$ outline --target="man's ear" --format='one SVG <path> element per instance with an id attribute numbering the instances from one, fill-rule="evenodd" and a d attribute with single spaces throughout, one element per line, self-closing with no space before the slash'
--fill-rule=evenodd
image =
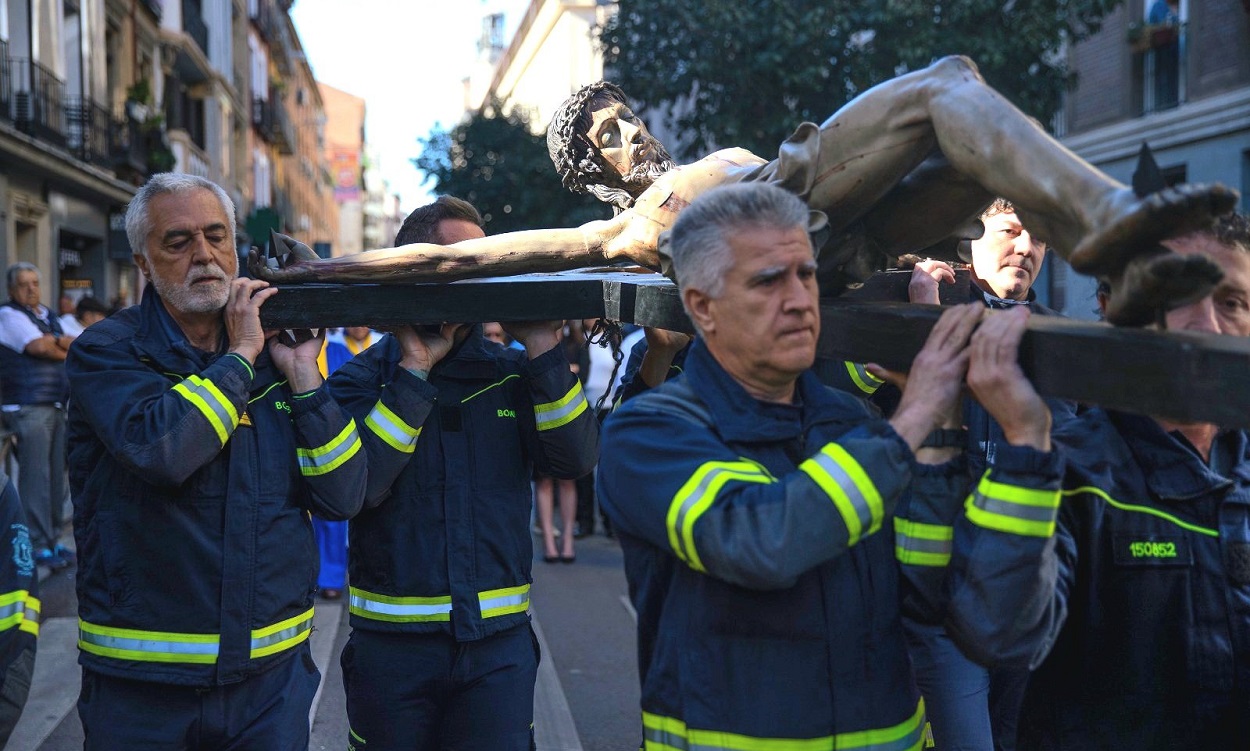
<path id="1" fill-rule="evenodd" d="M 149 263 L 147 257 L 140 253 L 132 254 L 134 262 L 146 279 L 151 280 L 151 275 Z"/>
<path id="2" fill-rule="evenodd" d="M 710 311 L 710 306 L 714 299 L 703 291 L 695 288 L 687 288 L 682 291 L 682 298 L 686 311 L 698 330 L 705 336 L 714 333 L 715 329 L 714 320 Z"/>

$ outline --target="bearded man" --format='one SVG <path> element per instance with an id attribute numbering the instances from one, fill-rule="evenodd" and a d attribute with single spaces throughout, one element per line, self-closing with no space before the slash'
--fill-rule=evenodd
<path id="1" fill-rule="evenodd" d="M 66 363 L 70 392 L 69 463 L 80 565 L 77 580 L 80 663 L 84 669 L 78 706 L 87 750 L 123 748 L 200 749 L 257 748 L 292 751 L 308 748 L 308 712 L 320 678 L 307 643 L 312 627 L 317 555 L 309 513 L 344 520 L 360 510 L 365 496 L 366 460 L 356 422 L 330 397 L 317 366 L 320 338 L 289 347 L 261 328 L 258 309 L 277 292 L 264 281 L 236 278 L 234 205 L 219 185 L 193 175 L 156 174 L 139 190 L 126 212 L 126 229 L 137 266 L 150 282 L 140 303 L 88 328 L 71 346 Z"/>
<path id="2" fill-rule="evenodd" d="M 723 149 L 689 165 L 677 166 L 629 107 L 623 91 L 604 81 L 583 87 L 561 106 L 548 129 L 549 151 L 565 185 L 573 191 L 593 193 L 619 210 L 614 218 L 573 228 L 515 232 L 443 247 L 417 244 L 321 261 L 308 251 L 280 270 L 255 259 L 252 272 L 269 281 L 407 282 L 560 270 L 625 261 L 661 269 L 660 236 L 695 197 L 720 184 L 767 181 L 797 194 L 817 213 L 810 229 L 827 231 L 819 259 L 821 281 L 827 292 L 867 277 L 890 256 L 927 246 L 948 236 L 1000 196 L 1015 204 L 1025 225 L 1082 272 L 1115 280 L 1121 293 L 1107 317 L 1117 323 L 1149 323 L 1158 307 L 1206 295 L 1221 274 L 1207 258 L 1177 255 L 1158 245 L 1163 238 L 1210 225 L 1213 218 L 1232 210 L 1238 194 L 1222 186 L 1181 186 L 1142 198 L 1072 154 L 986 84 L 968 58 L 948 56 L 927 68 L 881 83 L 850 102 L 821 126 L 803 122 L 770 162 L 740 148 Z"/>

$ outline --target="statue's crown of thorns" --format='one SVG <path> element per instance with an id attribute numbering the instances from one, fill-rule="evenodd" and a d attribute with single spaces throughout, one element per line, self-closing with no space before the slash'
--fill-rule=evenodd
<path id="1" fill-rule="evenodd" d="M 597 182 L 597 178 L 604 174 L 602 166 L 595 160 L 595 148 L 585 134 L 579 131 L 577 125 L 587 103 L 603 91 L 622 102 L 627 101 L 624 91 L 614 84 L 604 80 L 584 86 L 563 102 L 554 115 L 548 128 L 547 141 L 549 155 L 565 188 L 577 193 L 585 193 L 587 182 Z"/>

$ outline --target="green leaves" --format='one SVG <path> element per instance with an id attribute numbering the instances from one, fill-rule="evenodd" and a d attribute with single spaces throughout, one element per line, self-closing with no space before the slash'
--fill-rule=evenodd
<path id="1" fill-rule="evenodd" d="M 880 81 L 926 66 L 943 55 L 966 54 L 976 61 L 987 81 L 1028 114 L 1048 123 L 1073 77 L 1066 65 L 1066 46 L 1095 32 L 1101 19 L 1123 0 L 960 0 L 943 3 L 921 0 L 619 0 L 617 13 L 600 32 L 609 77 L 639 103 L 652 106 L 669 105 L 665 125 L 682 135 L 668 147 L 682 162 L 701 156 L 713 147 L 741 146 L 769 158 L 800 121 L 822 122 L 845 102 Z"/>
<path id="2" fill-rule="evenodd" d="M 482 213 L 488 234 L 540 228 L 574 226 L 611 215 L 607 207 L 589 196 L 572 194 L 564 189 L 547 154 L 545 136 L 532 134 L 526 117 L 517 111 L 505 115 L 497 103 L 488 103 L 483 110 L 449 130 L 435 129 L 422 142 L 422 154 L 412 161 L 434 184 L 436 193 L 453 195 L 470 202 Z"/>

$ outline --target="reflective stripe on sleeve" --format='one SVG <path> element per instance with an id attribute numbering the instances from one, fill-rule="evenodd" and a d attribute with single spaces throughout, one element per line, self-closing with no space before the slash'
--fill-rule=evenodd
<path id="1" fill-rule="evenodd" d="M 872 395 L 886 382 L 878 378 L 867 370 L 862 364 L 844 361 L 845 366 L 851 379 L 859 390 L 868 396 Z"/>
<path id="2" fill-rule="evenodd" d="M 478 594 L 480 610 L 483 619 L 515 613 L 525 612 L 529 608 L 530 596 L 530 584 L 520 586 L 486 591 Z"/>
<path id="3" fill-rule="evenodd" d="M 587 409 L 587 402 L 580 382 L 576 380 L 569 391 L 560 399 L 554 402 L 535 404 L 534 409 L 537 430 L 542 431 L 555 429 L 571 422 Z"/>
<path id="4" fill-rule="evenodd" d="M 375 434 L 398 451 L 405 453 L 413 453 L 418 438 L 421 432 L 421 427 L 414 428 L 409 425 L 379 400 L 365 419 L 366 426 Z"/>
<path id="5" fill-rule="evenodd" d="M 349 611 L 355 615 L 376 620 L 399 623 L 436 622 L 449 622 L 452 609 L 451 595 L 432 597 L 402 597 L 376 594 L 354 587 L 349 587 Z"/>
<path id="6" fill-rule="evenodd" d="M 817 454 L 800 464 L 799 469 L 805 473 L 830 497 L 842 518 L 848 531 L 848 546 L 856 544 L 861 538 L 874 533 L 880 529 L 884 516 L 883 504 L 878 490 L 858 462 L 837 443 L 828 443 Z"/>
<path id="7" fill-rule="evenodd" d="M 347 461 L 359 451 L 362 445 L 354 419 L 349 421 L 345 428 L 333 439 L 320 447 L 310 449 L 296 448 L 301 474 L 305 476 L 315 476 L 329 473 Z"/>
<path id="8" fill-rule="evenodd" d="M 953 527 L 912 521 L 896 516 L 894 520 L 896 557 L 899 562 L 908 565 L 943 567 L 949 565 L 953 544 Z"/>
<path id="9" fill-rule="evenodd" d="M 0 596 L 0 631 L 5 631 L 17 627 L 21 630 L 37 635 L 39 622 L 40 601 L 36 598 L 31 596 L 28 590 L 14 590 Z"/>
<path id="10" fill-rule="evenodd" d="M 924 704 L 921 700 L 912 716 L 897 725 L 878 729 L 870 729 L 810 738 L 776 738 L 758 737 L 713 730 L 689 728 L 679 719 L 643 712 L 644 744 L 646 751 L 917 751 L 922 747 L 925 721 Z"/>
<path id="11" fill-rule="evenodd" d="M 972 523 L 987 529 L 1025 536 L 1048 537 L 1053 535 L 1061 497 L 1060 490 L 1040 490 L 991 481 L 988 470 L 974 491 L 965 502 L 966 516 Z"/>
<path id="12" fill-rule="evenodd" d="M 224 446 L 233 430 L 238 426 L 239 416 L 235 407 L 211 381 L 196 375 L 191 375 L 171 388 L 193 404 L 204 416 L 217 433 L 220 443 Z"/>
<path id="13" fill-rule="evenodd" d="M 307 640 L 311 634 L 314 612 L 311 608 L 301 614 L 264 628 L 251 631 L 251 640 L 250 657 L 254 659 L 283 651 Z"/>
<path id="14" fill-rule="evenodd" d="M 694 569 L 702 572 L 706 571 L 695 548 L 693 536 L 693 526 L 698 519 L 711 505 L 722 488 L 729 482 L 762 483 L 776 482 L 761 467 L 745 459 L 738 461 L 721 461 L 707 462 L 698 468 L 675 495 L 669 507 L 666 522 L 670 544 L 676 555 Z"/>

